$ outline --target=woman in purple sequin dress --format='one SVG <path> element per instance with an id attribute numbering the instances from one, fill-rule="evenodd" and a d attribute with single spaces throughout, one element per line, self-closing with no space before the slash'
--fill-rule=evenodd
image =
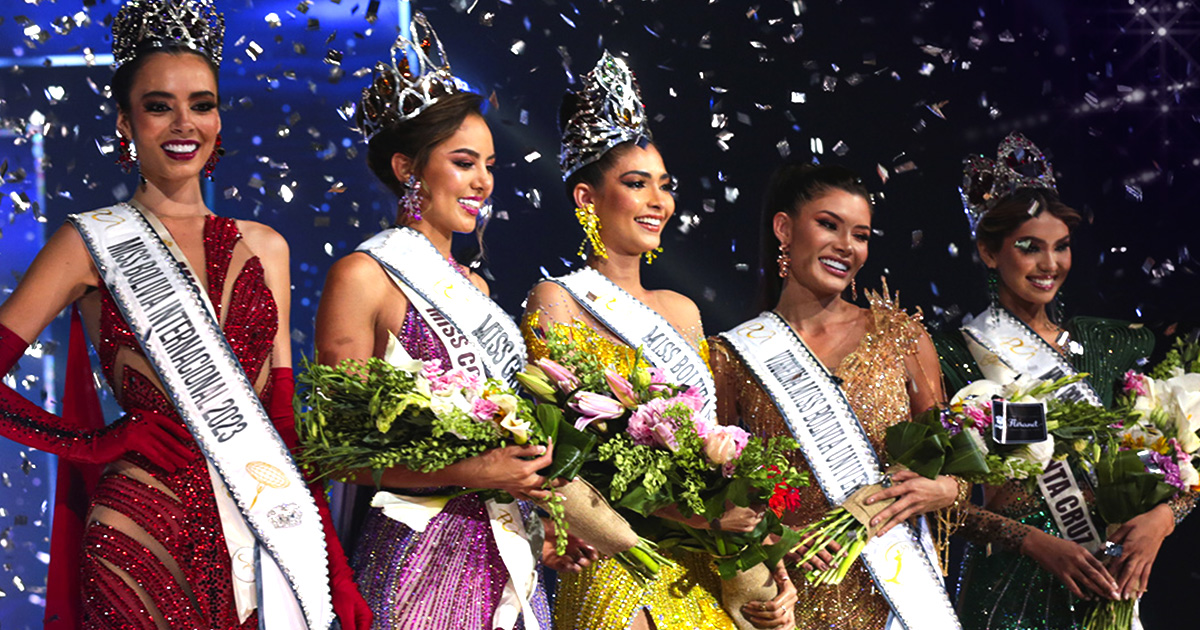
<path id="1" fill-rule="evenodd" d="M 485 280 L 453 261 L 450 252 L 452 234 L 473 232 L 483 203 L 492 193 L 494 152 L 490 130 L 480 111 L 481 96 L 456 90 L 435 71 L 416 78 L 379 64 L 373 85 L 365 91 L 358 122 L 369 141 L 368 166 L 401 199 L 396 223 L 419 232 L 462 274 L 487 295 Z M 547 600 L 539 580 L 520 618 L 497 616 L 497 610 L 510 610 L 502 600 L 510 576 L 497 545 L 486 502 L 475 493 L 452 499 L 421 533 L 371 507 L 355 537 L 352 564 L 360 589 L 375 614 L 375 627 L 432 630 L 492 630 L 499 627 L 550 630 Z M 329 271 L 317 316 L 316 343 L 319 361 L 328 364 L 383 356 L 390 336 L 395 335 L 411 357 L 450 364 L 449 354 L 426 318 L 431 314 L 418 310 L 379 262 L 366 252 L 355 252 L 336 262 Z M 496 449 L 425 475 L 396 467 L 383 472 L 382 489 L 409 496 L 443 494 L 463 487 L 500 489 L 520 498 L 542 498 L 545 479 L 536 472 L 551 461 L 545 446 L 524 445 Z M 412 107 L 416 97 L 398 98 L 394 86 L 418 85 L 431 83 L 425 107 Z M 359 476 L 360 489 L 375 491 L 370 473 Z M 557 568 L 572 568 L 571 560 L 551 557 L 547 560 Z M 433 313 L 439 328 L 448 325 L 447 320 Z M 522 514 L 530 516 L 529 502 L 522 502 Z M 435 273 L 423 268 L 414 273 Z"/>

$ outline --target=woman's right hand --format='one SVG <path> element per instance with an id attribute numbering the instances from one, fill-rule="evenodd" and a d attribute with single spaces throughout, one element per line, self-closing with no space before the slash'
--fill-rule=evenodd
<path id="1" fill-rule="evenodd" d="M 484 488 L 502 490 L 519 499 L 541 501 L 550 497 L 550 491 L 544 489 L 547 479 L 537 472 L 551 464 L 553 456 L 553 446 L 527 444 L 522 446 L 509 446 L 490 450 L 446 467 L 443 471 L 451 485 L 473 488 Z"/>
<path id="2" fill-rule="evenodd" d="M 1108 599 L 1119 599 L 1116 582 L 1100 561 L 1083 547 L 1077 543 L 1060 538 L 1039 530 L 1034 530 L 1025 536 L 1020 549 L 1021 553 L 1035 560 L 1046 570 L 1058 577 L 1076 597 L 1083 599 L 1093 598 L 1084 589 Z"/>
<path id="3" fill-rule="evenodd" d="M 814 570 L 825 571 L 829 569 L 834 555 L 841 551 L 841 545 L 831 540 L 826 546 L 808 561 L 801 564 L 797 564 L 810 550 L 811 546 L 807 544 L 803 544 L 799 546 L 792 552 L 785 554 L 785 561 L 790 565 L 798 565 L 805 572 L 810 572 Z"/>

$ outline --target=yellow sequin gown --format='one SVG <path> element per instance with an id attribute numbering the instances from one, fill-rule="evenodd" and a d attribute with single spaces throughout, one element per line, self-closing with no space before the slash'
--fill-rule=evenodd
<path id="1" fill-rule="evenodd" d="M 885 453 L 884 439 L 887 426 L 910 419 L 910 403 L 904 358 L 916 353 L 918 340 L 923 331 L 918 316 L 907 315 L 896 302 L 878 294 L 868 293 L 871 306 L 871 319 L 866 332 L 859 344 L 842 362 L 833 373 L 843 380 L 842 388 L 877 453 Z M 884 628 L 890 608 L 861 562 L 857 561 L 840 585 L 813 587 L 807 584 L 800 569 L 794 568 L 791 573 L 799 597 L 795 614 L 797 628 L 801 630 L 871 630 Z M 753 434 L 765 438 L 777 435 L 791 435 L 788 427 L 774 404 L 747 367 L 723 338 L 714 337 L 711 342 L 710 362 L 717 381 L 718 415 L 722 422 L 735 423 L 739 417 L 743 426 Z M 801 490 L 801 508 L 785 516 L 785 522 L 797 527 L 816 521 L 832 508 L 815 482 Z M 798 450 L 790 457 L 799 470 L 809 472 L 809 465 Z"/>
<path id="2" fill-rule="evenodd" d="M 560 630 L 624 630 L 630 627 L 636 615 L 643 609 L 647 610 L 657 630 L 737 630 L 721 606 L 717 594 L 720 588 L 719 579 L 707 555 L 684 553 L 671 556 L 679 565 L 663 568 L 654 580 L 642 584 L 615 560 L 602 559 L 577 574 L 560 574 L 554 609 L 554 626 Z M 609 339 L 585 321 L 577 320 L 569 324 L 551 323 L 552 330 L 571 334 L 580 347 L 596 355 L 605 366 L 611 366 L 626 374 L 634 361 L 635 350 L 627 345 Z M 549 356 L 544 341 L 534 332 L 538 326 L 538 313 L 530 313 L 523 319 L 521 328 L 532 360 Z M 708 356 L 707 344 L 701 336 L 698 343 L 702 356 Z"/>

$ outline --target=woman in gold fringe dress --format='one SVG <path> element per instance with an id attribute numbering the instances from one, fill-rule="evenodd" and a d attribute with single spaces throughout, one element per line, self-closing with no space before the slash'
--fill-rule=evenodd
<path id="1" fill-rule="evenodd" d="M 764 306 L 781 316 L 836 378 L 875 451 L 885 459 L 884 439 L 886 428 L 944 400 L 938 356 L 917 315 L 906 314 L 884 284 L 882 293 L 867 292 L 870 308 L 863 309 L 842 298 L 867 257 L 872 212 L 867 192 L 855 174 L 839 166 L 787 165 L 776 172 L 767 190 L 763 227 Z M 814 587 L 802 581 L 806 570 L 827 568 L 828 552 L 823 552 L 809 564 L 790 568 L 800 591 L 795 614 L 797 629 L 882 629 L 891 609 L 859 559 L 839 585 Z M 710 361 L 717 380 L 718 416 L 723 423 L 740 423 L 753 434 L 763 437 L 792 434 L 780 411 L 730 343 L 720 336 L 712 338 Z M 958 515 L 969 499 L 969 484 L 943 475 L 932 481 L 905 470 L 892 476 L 895 486 L 876 495 L 897 497 L 897 501 L 873 520 L 883 524 L 880 533 L 914 515 L 940 510 Z M 798 528 L 820 519 L 832 507 L 816 482 L 801 490 L 801 509 L 785 515 L 785 522 Z M 797 451 L 791 459 L 801 471 L 811 470 L 803 454 Z"/>

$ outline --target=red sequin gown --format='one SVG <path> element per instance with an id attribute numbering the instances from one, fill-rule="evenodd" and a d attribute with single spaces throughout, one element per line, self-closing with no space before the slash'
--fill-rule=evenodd
<path id="1" fill-rule="evenodd" d="M 205 460 L 198 456 L 190 465 L 168 474 L 137 453 L 131 453 L 108 467 L 92 498 L 84 539 L 82 565 L 83 626 L 87 628 L 258 628 L 257 614 L 239 624 L 231 583 L 231 565 Z M 204 225 L 204 246 L 208 293 L 220 319 L 227 339 L 251 382 L 262 390 L 278 325 L 278 308 L 265 282 L 262 264 L 242 242 L 235 220 L 210 216 Z M 100 288 L 98 328 L 89 316 L 103 370 L 123 409 L 152 409 L 178 420 L 177 412 L 159 387 L 129 327 L 106 289 Z M 229 273 L 233 260 L 245 261 L 231 280 Z M 265 402 L 270 392 L 259 391 Z M 188 447 L 199 453 L 194 442 Z"/>

